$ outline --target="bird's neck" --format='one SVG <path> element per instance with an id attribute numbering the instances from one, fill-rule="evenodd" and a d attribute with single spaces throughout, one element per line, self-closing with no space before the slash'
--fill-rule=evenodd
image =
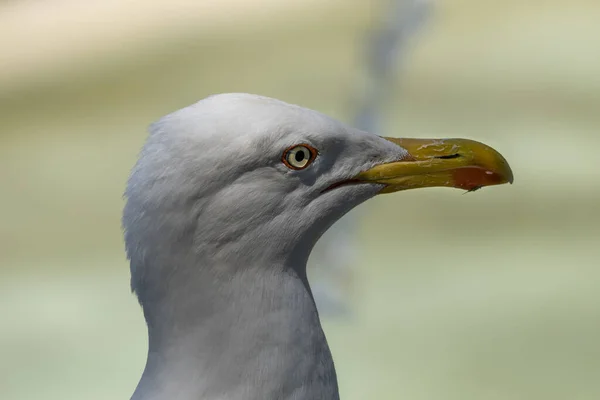
<path id="1" fill-rule="evenodd" d="M 284 265 L 229 267 L 224 265 L 214 265 L 209 268 L 204 265 L 194 273 L 168 285 L 179 290 L 167 294 L 149 310 L 149 305 L 144 305 L 149 331 L 149 352 L 146 367 L 132 400 L 159 400 L 166 399 L 189 400 L 235 399 L 254 400 L 274 399 L 289 400 L 316 399 L 331 400 L 339 398 L 336 375 L 331 355 L 308 284 L 297 270 Z"/>

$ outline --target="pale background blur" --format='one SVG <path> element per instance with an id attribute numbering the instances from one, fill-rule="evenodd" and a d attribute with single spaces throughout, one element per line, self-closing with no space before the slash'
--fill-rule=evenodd
<path id="1" fill-rule="evenodd" d="M 467 137 L 487 142 L 505 155 L 515 172 L 515 185 L 489 188 L 469 195 L 447 189 L 428 189 L 378 197 L 362 207 L 357 217 L 359 253 L 350 318 L 325 320 L 344 399 L 485 399 L 600 399 L 600 1 L 594 0 L 439 0 L 405 64 L 385 113 L 390 136 Z M 151 121 L 215 92 L 254 92 L 310 107 L 351 123 L 356 93 L 363 79 L 361 54 L 365 33 L 380 16 L 382 2 L 359 0 L 284 0 L 138 1 L 14 0 L 0 2 L 0 398 L 4 400 L 43 399 L 129 399 L 143 368 L 146 354 L 146 328 L 137 302 L 129 291 L 129 273 L 122 246 L 120 219 L 125 181 Z"/>

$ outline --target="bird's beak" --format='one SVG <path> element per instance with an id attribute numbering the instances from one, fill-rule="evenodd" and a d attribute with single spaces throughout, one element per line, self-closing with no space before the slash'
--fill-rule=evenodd
<path id="1" fill-rule="evenodd" d="M 384 138 L 407 150 L 409 154 L 402 160 L 378 165 L 357 175 L 352 181 L 384 184 L 385 186 L 380 193 L 388 193 L 415 188 L 434 187 L 453 187 L 473 191 L 485 186 L 496 185 L 513 182 L 513 174 L 510 167 L 504 157 L 494 149 L 482 143 L 465 139 L 418 139 Z"/>

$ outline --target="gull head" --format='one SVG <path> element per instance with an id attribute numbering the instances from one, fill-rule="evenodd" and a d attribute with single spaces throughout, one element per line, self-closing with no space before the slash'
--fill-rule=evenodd
<path id="1" fill-rule="evenodd" d="M 304 265 L 315 242 L 332 224 L 353 208 L 378 194 L 417 188 L 441 186 L 472 190 L 486 186 L 512 182 L 512 173 L 505 159 L 493 149 L 481 143 L 464 139 L 418 139 L 386 138 L 352 128 L 318 112 L 265 97 L 247 94 L 222 94 L 209 97 L 164 117 L 151 126 L 149 135 L 128 182 L 123 222 L 128 255 L 131 261 L 133 289 L 142 297 L 144 288 L 165 278 L 165 274 L 176 274 L 179 266 L 201 259 L 222 265 L 262 263 L 266 267 L 275 260 L 285 264 Z M 158 274 L 150 269 L 165 268 L 165 263 L 176 264 Z"/>

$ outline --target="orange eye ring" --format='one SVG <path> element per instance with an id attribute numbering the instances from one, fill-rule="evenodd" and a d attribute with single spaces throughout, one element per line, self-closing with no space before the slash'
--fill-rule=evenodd
<path id="1" fill-rule="evenodd" d="M 302 143 L 304 144 L 297 144 L 289 147 L 284 151 L 281 159 L 284 164 L 289 168 L 295 170 L 302 170 L 308 167 L 314 160 L 318 154 L 318 152 L 315 148 L 308 144 Z"/>

